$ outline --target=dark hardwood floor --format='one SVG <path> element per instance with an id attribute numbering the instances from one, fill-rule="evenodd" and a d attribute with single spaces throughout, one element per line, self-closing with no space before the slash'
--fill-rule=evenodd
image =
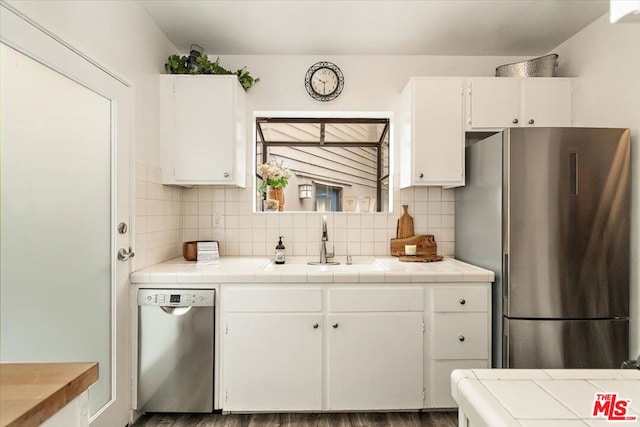
<path id="1" fill-rule="evenodd" d="M 285 427 L 384 427 L 389 426 L 396 427 L 457 427 L 457 412 L 403 412 L 401 413 L 286 413 L 266 414 L 233 414 L 229 415 L 215 414 L 144 414 L 132 427 Z"/>

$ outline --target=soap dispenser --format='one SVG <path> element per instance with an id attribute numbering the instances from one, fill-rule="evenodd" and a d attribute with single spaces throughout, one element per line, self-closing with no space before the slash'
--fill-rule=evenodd
<path id="1" fill-rule="evenodd" d="M 275 264 L 284 264 L 285 262 L 285 247 L 282 241 L 282 236 L 279 236 L 279 240 L 277 245 L 275 249 L 276 249 L 275 254 Z"/>

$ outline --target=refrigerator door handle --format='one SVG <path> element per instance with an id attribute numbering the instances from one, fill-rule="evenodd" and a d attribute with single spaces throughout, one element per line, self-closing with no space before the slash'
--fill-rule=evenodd
<path id="1" fill-rule="evenodd" d="M 578 195 L 578 152 L 569 152 L 570 182 L 570 195 Z"/>
<path id="2" fill-rule="evenodd" d="M 508 300 L 509 294 L 509 255 L 507 254 L 503 254 L 503 275 L 502 279 L 503 289 L 503 298 L 505 301 Z"/>

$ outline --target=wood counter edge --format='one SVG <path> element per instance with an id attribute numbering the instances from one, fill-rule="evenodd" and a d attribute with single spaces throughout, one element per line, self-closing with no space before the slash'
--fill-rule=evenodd
<path id="1" fill-rule="evenodd" d="M 6 368 L 17 367 L 25 370 L 30 369 L 35 370 L 39 369 L 53 372 L 54 369 L 74 368 L 78 368 L 79 372 L 70 373 L 70 377 L 64 382 L 60 381 L 60 386 L 50 394 L 35 402 L 32 407 L 20 414 L 11 414 L 10 419 L 2 421 L 1 427 L 22 427 L 37 426 L 44 422 L 77 397 L 87 390 L 91 385 L 97 381 L 99 374 L 98 363 L 94 362 L 81 362 L 79 363 L 4 363 L 0 364 L 0 369 L 5 370 Z"/>

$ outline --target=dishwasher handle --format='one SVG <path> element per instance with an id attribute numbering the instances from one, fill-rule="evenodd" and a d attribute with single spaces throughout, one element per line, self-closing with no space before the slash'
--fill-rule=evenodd
<path id="1" fill-rule="evenodd" d="M 187 314 L 192 308 L 192 306 L 183 307 L 161 306 L 160 305 L 161 310 L 165 313 L 174 316 L 181 316 Z"/>

